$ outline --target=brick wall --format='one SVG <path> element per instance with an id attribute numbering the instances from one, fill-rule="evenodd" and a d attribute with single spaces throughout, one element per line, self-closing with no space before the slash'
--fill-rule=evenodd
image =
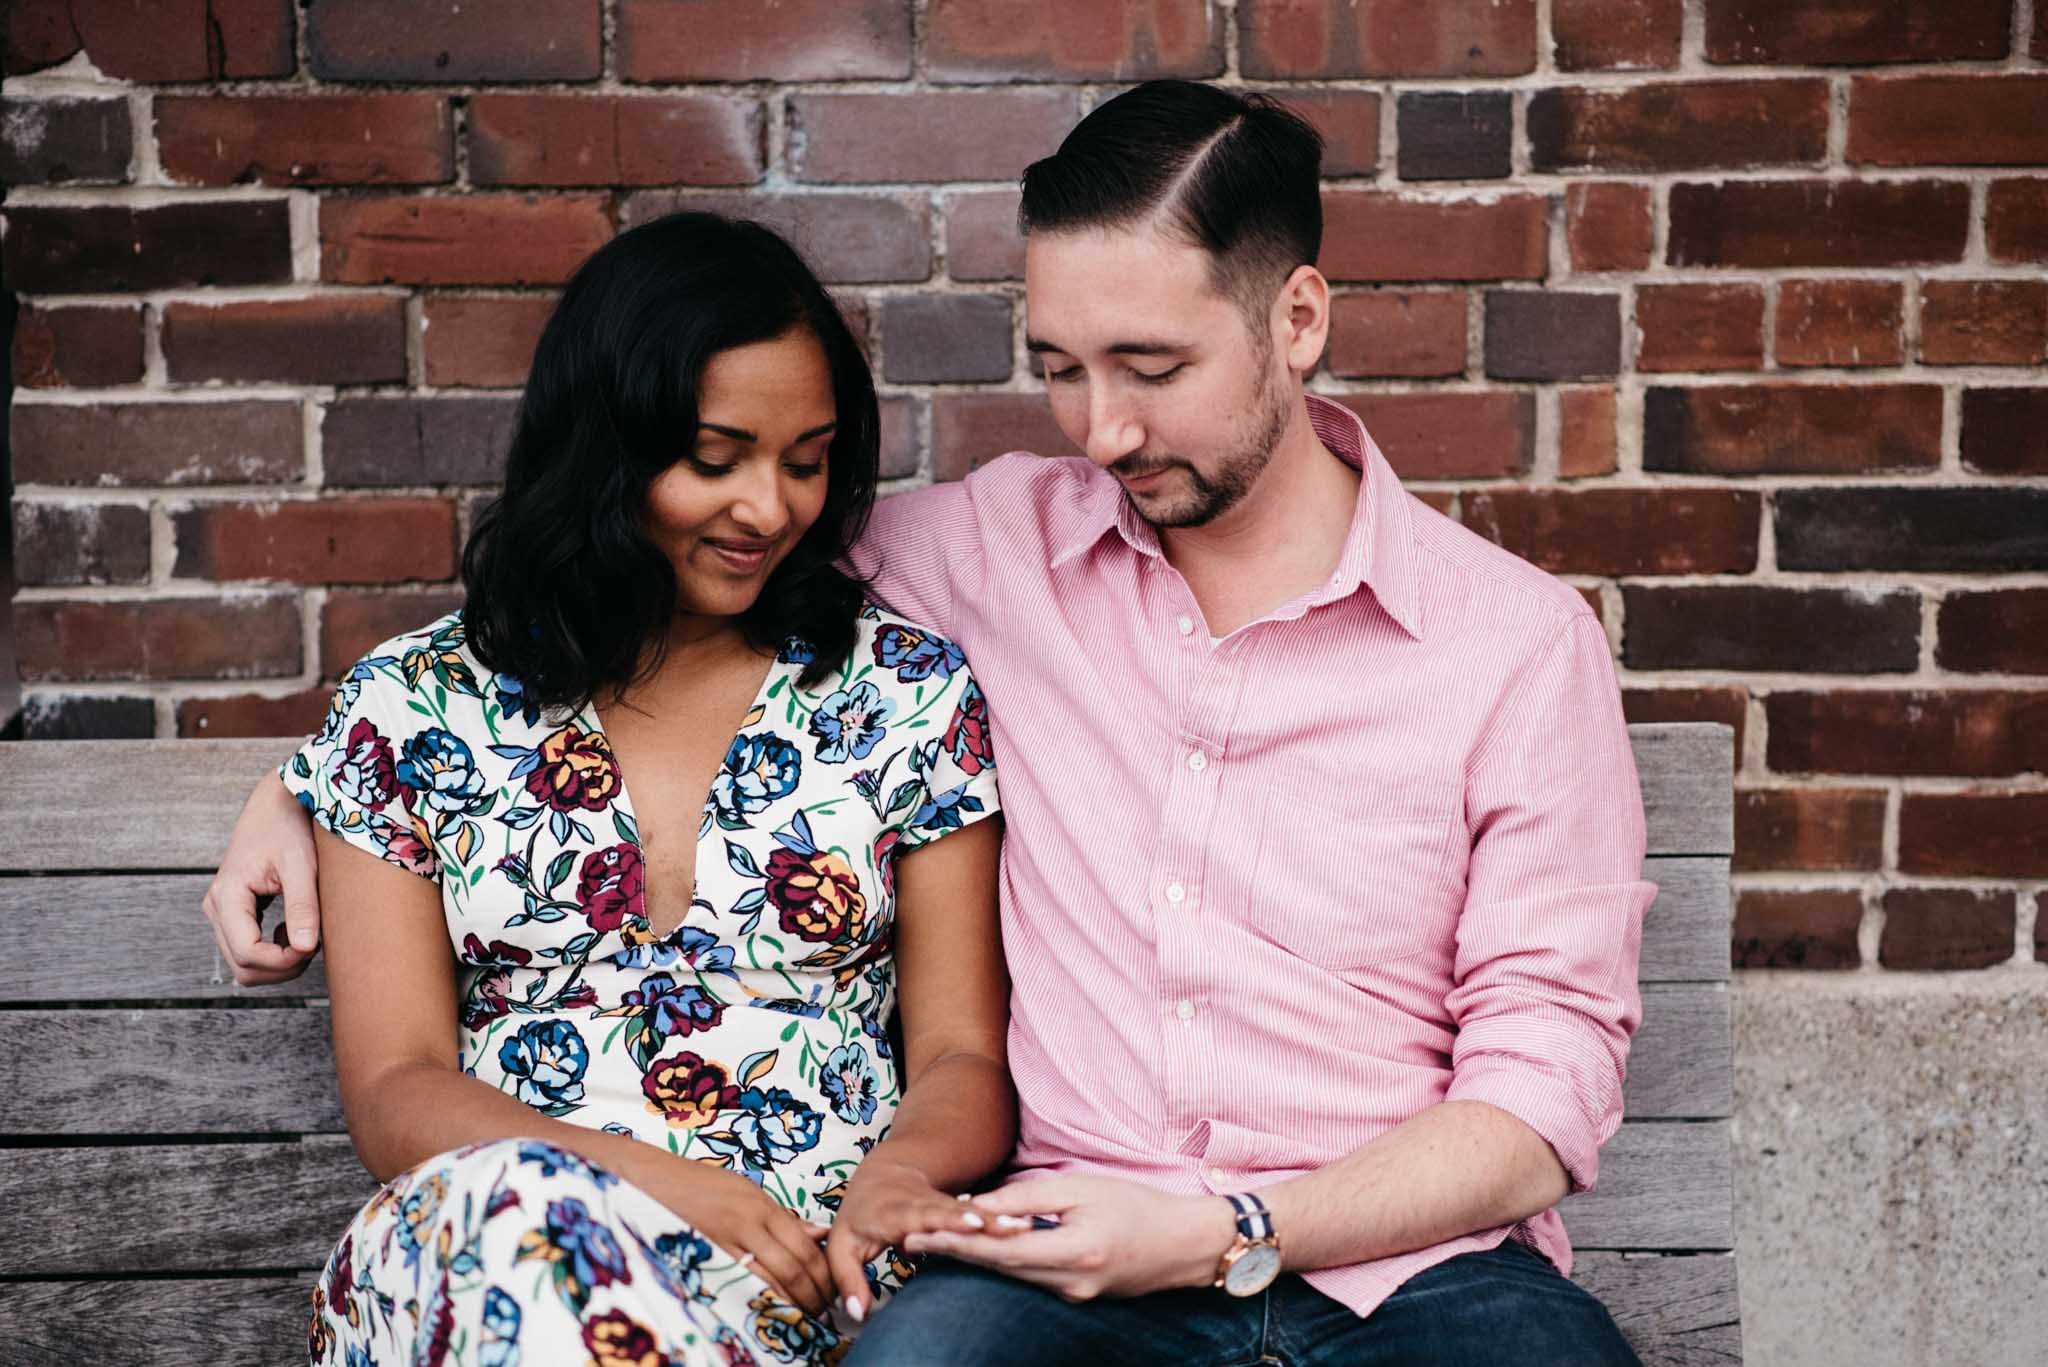
<path id="1" fill-rule="evenodd" d="M 374 640 L 451 606 L 458 543 L 498 466 L 516 386 L 554 287 L 613 230 L 684 204 L 749 211 L 800 235 L 864 328 L 887 396 L 887 474 L 904 485 L 954 477 L 1004 448 L 1064 449 L 1023 358 L 1013 178 L 1090 105 L 1132 78 L 1175 73 L 1285 92 L 1329 134 L 1326 270 L 1338 287 L 1335 336 L 1318 388 L 1355 406 L 1421 496 L 1584 589 L 1611 633 L 1633 719 L 1722 719 L 1740 730 L 1737 962 L 1754 965 L 2029 971 L 2048 949 L 2048 276 L 2048 2 L 2001 0 L 595 0 L 17 0 L 7 13 L 4 280 L 22 302 L 14 352 L 15 628 L 31 736 L 235 735 L 306 730 L 337 669 Z"/>

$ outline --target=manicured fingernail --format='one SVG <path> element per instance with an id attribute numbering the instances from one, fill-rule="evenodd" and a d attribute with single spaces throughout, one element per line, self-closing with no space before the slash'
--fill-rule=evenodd
<path id="1" fill-rule="evenodd" d="M 299 930 L 291 933 L 290 940 L 293 948 L 303 951 L 310 951 L 315 946 L 315 938 L 310 931 Z"/>
<path id="2" fill-rule="evenodd" d="M 864 1322 L 865 1314 L 865 1307 L 857 1297 L 849 1296 L 844 1299 L 844 1307 L 847 1314 L 856 1324 Z"/>
<path id="3" fill-rule="evenodd" d="M 1031 1228 L 1032 1223 L 1028 1218 L 1009 1215 L 998 1215 L 997 1220 L 997 1227 L 1015 1229 L 1026 1229 Z"/>
<path id="4" fill-rule="evenodd" d="M 985 1228 L 985 1222 L 980 1215 L 971 1211 L 962 1213 L 961 1223 L 972 1229 L 981 1229 Z"/>
<path id="5" fill-rule="evenodd" d="M 970 1194 L 966 1193 L 959 1193 L 956 1198 L 960 1203 L 966 1203 L 971 1199 Z"/>

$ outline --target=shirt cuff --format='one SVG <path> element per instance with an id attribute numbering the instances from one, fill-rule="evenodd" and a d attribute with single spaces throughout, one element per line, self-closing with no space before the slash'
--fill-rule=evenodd
<path id="1" fill-rule="evenodd" d="M 1498 1054 L 1475 1053 L 1458 1062 L 1445 1101 L 1483 1101 L 1517 1118 L 1549 1144 L 1567 1174 L 1571 1193 L 1592 1190 L 1597 1182 L 1600 1146 L 1619 1123 L 1619 1106 L 1613 1107 L 1610 1123 L 1599 1128 L 1589 1122 L 1577 1104 L 1569 1077 L 1523 1058 Z"/>

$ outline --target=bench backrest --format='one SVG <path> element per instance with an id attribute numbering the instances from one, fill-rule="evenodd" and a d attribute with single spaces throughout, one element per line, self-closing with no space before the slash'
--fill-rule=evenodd
<path id="1" fill-rule="evenodd" d="M 324 981 L 318 962 L 298 981 L 266 989 L 237 988 L 219 960 L 198 905 L 241 801 L 256 778 L 294 747 L 285 741 L 25 742 L 0 746 L 0 1280 L 0 1364 L 71 1361 L 82 1340 L 144 1345 L 160 1367 L 301 1361 L 311 1281 L 341 1230 L 373 1186 L 349 1148 L 332 1072 Z M 1600 1189 L 1570 1199 L 1562 1210 L 1579 1257 L 1575 1277 L 1601 1295 L 1648 1364 L 1739 1363 L 1730 1181 L 1729 855 L 1732 848 L 1731 731 L 1720 725 L 1632 726 L 1651 834 L 1646 876 L 1662 889 L 1645 922 L 1641 972 L 1645 1011 L 1626 1080 L 1627 1121 L 1603 1154 Z"/>

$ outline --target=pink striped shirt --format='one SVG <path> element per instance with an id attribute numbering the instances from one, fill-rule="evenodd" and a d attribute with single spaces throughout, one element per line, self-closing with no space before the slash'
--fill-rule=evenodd
<path id="1" fill-rule="evenodd" d="M 1553 1146 L 1577 1189 L 1594 1184 L 1600 1146 L 1618 1127 L 1627 1047 L 1641 1010 L 1635 979 L 1641 918 L 1655 887 L 1640 880 L 1645 838 L 1641 803 L 1605 633 L 1577 592 L 1411 499 L 1350 411 L 1311 396 L 1317 436 L 1365 474 L 1340 563 L 1326 585 L 1213 643 L 1192 594 L 1113 479 L 1083 459 L 1006 455 L 965 480 L 884 501 L 855 560 L 883 601 L 960 643 L 988 696 L 1007 818 L 1000 905 L 1013 988 L 1009 1054 L 1021 1102 L 1020 1172 L 1098 1172 L 1189 1195 L 1256 1188 L 1321 1168 L 1434 1104 L 1453 1098 L 1487 1101 L 1522 1119 Z M 1571 1248 L 1553 1211 L 1411 1253 L 1307 1274 L 1312 1285 L 1364 1314 L 1424 1267 L 1518 1234 L 1568 1271 Z"/>

